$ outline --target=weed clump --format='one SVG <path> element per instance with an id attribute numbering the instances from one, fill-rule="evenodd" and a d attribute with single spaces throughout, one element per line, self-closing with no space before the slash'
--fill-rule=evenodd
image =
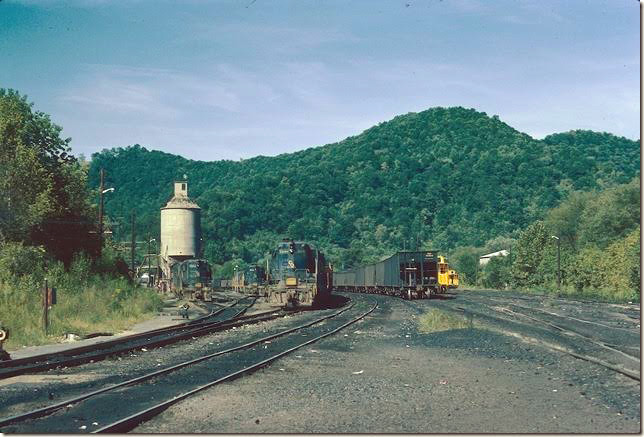
<path id="1" fill-rule="evenodd" d="M 450 314 L 441 310 L 433 309 L 420 317 L 418 323 L 418 328 L 421 333 L 431 333 L 459 329 L 464 329 L 472 327 L 464 318 Z"/>
<path id="2" fill-rule="evenodd" d="M 161 310 L 163 305 L 162 299 L 154 290 L 139 287 L 127 278 L 107 273 L 97 273 L 85 257 L 76 258 L 67 269 L 61 262 L 48 260 L 47 264 L 36 257 L 42 254 L 32 248 L 16 245 L 0 245 L 0 273 L 0 325 L 10 330 L 10 335 L 3 347 L 9 351 L 19 347 L 51 343 L 62 339 L 65 334 L 73 333 L 81 336 L 97 332 L 117 332 L 123 330 Z M 57 288 L 57 302 L 49 311 L 49 331 L 44 333 L 42 315 L 43 286 L 45 277 L 49 286 Z"/>

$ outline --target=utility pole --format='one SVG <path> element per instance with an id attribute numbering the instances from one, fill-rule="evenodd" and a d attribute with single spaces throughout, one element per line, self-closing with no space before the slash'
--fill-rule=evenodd
<path id="1" fill-rule="evenodd" d="M 556 236 L 552 236 L 550 237 L 556 239 L 557 243 L 557 288 L 560 293 L 561 290 L 561 278 L 560 257 L 560 238 Z"/>
<path id="2" fill-rule="evenodd" d="M 148 232 L 147 237 L 147 250 L 148 270 L 148 282 L 147 286 L 150 287 L 150 272 L 151 268 L 150 251 L 150 235 Z"/>
<path id="3" fill-rule="evenodd" d="M 136 244 L 135 221 L 135 210 L 133 209 L 131 213 L 131 267 L 133 274 L 133 278 L 135 274 L 135 252 Z"/>
<path id="4" fill-rule="evenodd" d="M 557 283 L 558 291 L 561 291 L 561 275 L 560 256 L 560 240 L 561 239 L 557 238 Z"/>
<path id="5" fill-rule="evenodd" d="M 98 231 L 99 239 L 99 258 L 102 254 L 103 234 L 103 212 L 104 178 L 104 169 L 100 168 L 100 173 L 99 198 L 99 210 L 98 215 L 99 227 Z"/>

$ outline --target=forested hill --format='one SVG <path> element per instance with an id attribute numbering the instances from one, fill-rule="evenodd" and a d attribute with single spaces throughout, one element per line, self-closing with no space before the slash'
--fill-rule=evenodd
<path id="1" fill-rule="evenodd" d="M 98 168 L 106 169 L 108 185 L 118 188 L 106 198 L 106 214 L 124 224 L 117 229 L 125 240 L 131 210 L 136 208 L 138 229 L 159 236 L 159 209 L 171 197 L 172 181 L 188 174 L 190 196 L 203 208 L 202 222 L 205 244 L 205 256 L 217 264 L 238 256 L 249 262 L 264 255 L 278 238 L 288 236 L 316 243 L 336 261 L 346 264 L 376 259 L 395 250 L 418 245 L 444 250 L 463 245 L 481 245 L 497 235 L 510 235 L 542 216 L 547 209 L 556 205 L 572 191 L 597 189 L 627 182 L 640 173 L 640 150 L 638 142 L 604 133 L 576 131 L 551 135 L 540 141 L 517 131 L 498 119 L 474 110 L 458 107 L 433 109 L 399 116 L 337 143 L 273 157 L 261 157 L 240 161 L 200 162 L 136 146 L 107 150 L 93 155 L 89 177 L 92 187 L 98 186 Z"/>

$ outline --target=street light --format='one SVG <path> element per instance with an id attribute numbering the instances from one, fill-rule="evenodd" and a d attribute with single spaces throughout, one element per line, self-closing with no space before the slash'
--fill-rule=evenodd
<path id="1" fill-rule="evenodd" d="M 561 279 L 560 258 L 560 238 L 557 236 L 555 236 L 554 235 L 550 237 L 557 240 L 557 287 L 559 292 L 560 292 L 561 284 Z"/>
<path id="2" fill-rule="evenodd" d="M 99 200 L 99 218 L 98 216 L 99 222 L 99 257 L 102 253 L 103 235 L 103 213 L 104 205 L 103 195 L 109 192 L 114 192 L 115 188 L 112 187 L 104 190 L 104 169 L 100 169 L 100 174 Z"/>

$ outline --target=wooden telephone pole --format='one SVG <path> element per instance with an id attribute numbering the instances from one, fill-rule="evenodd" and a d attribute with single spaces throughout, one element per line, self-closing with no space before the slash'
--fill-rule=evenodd
<path id="1" fill-rule="evenodd" d="M 136 243 L 135 220 L 135 210 L 133 209 L 131 213 L 131 268 L 134 279 L 135 271 L 135 253 Z"/>

